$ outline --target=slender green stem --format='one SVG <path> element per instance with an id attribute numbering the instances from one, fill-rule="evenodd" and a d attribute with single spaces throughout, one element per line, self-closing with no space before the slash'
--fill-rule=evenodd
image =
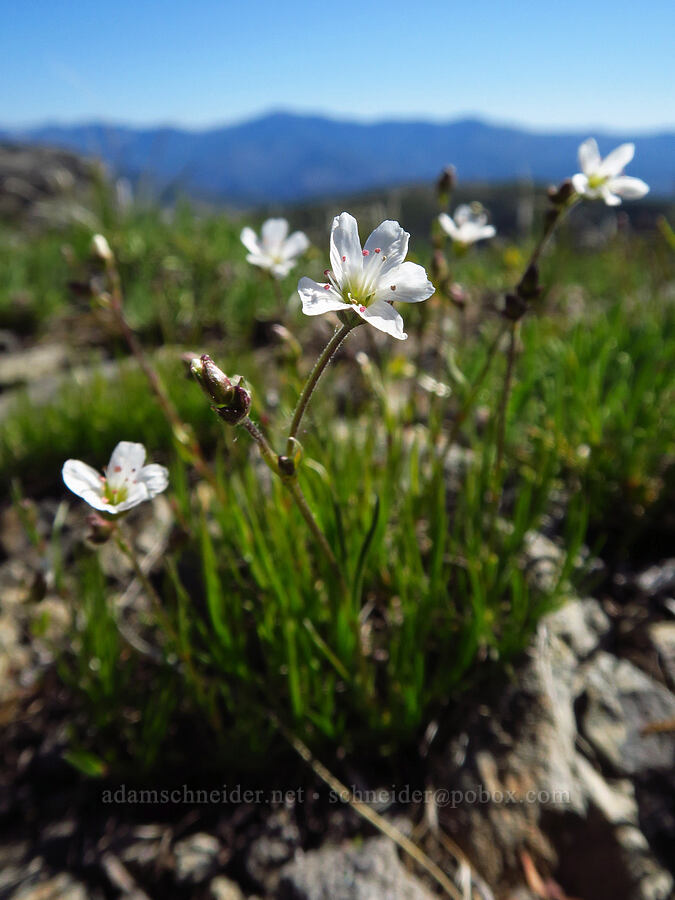
<path id="1" fill-rule="evenodd" d="M 496 445 L 496 451 L 491 490 L 491 516 L 489 545 L 492 546 L 497 517 L 502 491 L 502 475 L 505 441 L 507 407 L 512 385 L 515 357 L 517 322 L 510 323 L 509 344 L 507 355 L 507 363 L 498 411 Z"/>
<path id="2" fill-rule="evenodd" d="M 115 541 L 118 547 L 131 563 L 135 574 L 155 608 L 157 614 L 165 631 L 175 642 L 176 636 L 174 631 L 163 608 L 162 602 L 160 597 L 144 571 L 132 547 L 125 539 L 117 526 L 114 533 Z"/>
<path id="3" fill-rule="evenodd" d="M 550 208 L 545 221 L 543 233 L 534 248 L 525 268 L 525 273 L 533 265 L 538 263 L 540 256 L 556 228 L 568 212 L 579 202 L 577 196 L 573 195 L 567 202 L 559 206 Z"/>
<path id="4" fill-rule="evenodd" d="M 258 445 L 261 455 L 268 466 L 276 475 L 280 475 L 278 456 L 274 451 L 265 436 L 256 424 L 247 416 L 238 424 L 245 428 Z"/>
<path id="5" fill-rule="evenodd" d="M 500 403 L 499 414 L 499 425 L 497 439 L 497 452 L 495 469 L 497 476 L 501 469 L 503 461 L 505 437 L 506 411 L 512 383 L 515 357 L 516 333 L 516 323 L 512 323 L 510 329 L 508 353 L 507 354 L 507 366 L 506 370 L 503 390 Z"/>
<path id="6" fill-rule="evenodd" d="M 490 345 L 483 365 L 461 409 L 456 415 L 444 446 L 441 451 L 441 457 L 444 459 L 455 441 L 462 425 L 471 411 L 482 386 L 495 358 L 497 349 L 508 326 L 505 322 Z"/>
<path id="7" fill-rule="evenodd" d="M 323 372 L 342 342 L 350 331 L 355 327 L 355 324 L 344 324 L 336 329 L 335 333 L 318 358 L 300 394 L 293 416 L 288 436 L 289 455 L 292 451 L 291 439 L 296 438 L 302 419 L 313 393 Z"/>
<path id="8" fill-rule="evenodd" d="M 114 534 L 115 540 L 118 547 L 131 563 L 135 574 L 153 604 L 157 616 L 163 630 L 170 638 L 199 696 L 200 702 L 209 709 L 210 718 L 217 732 L 222 729 L 222 721 L 218 710 L 208 699 L 208 693 L 203 677 L 197 673 L 189 652 L 181 647 L 181 642 L 177 633 L 163 607 L 162 600 L 144 571 L 132 547 L 122 535 L 117 524 Z"/>
<path id="9" fill-rule="evenodd" d="M 169 395 L 158 373 L 149 360 L 141 343 L 125 317 L 123 302 L 123 295 L 120 276 L 114 260 L 110 258 L 105 264 L 111 288 L 111 296 L 110 307 L 116 318 L 127 344 L 157 399 L 165 417 L 171 426 L 174 437 L 190 454 L 194 466 L 201 476 L 207 480 L 222 500 L 224 500 L 222 489 L 213 471 L 206 461 L 199 443 L 191 427 L 184 422 Z"/>
<path id="10" fill-rule="evenodd" d="M 348 594 L 348 590 L 342 570 L 325 535 L 317 523 L 301 489 L 297 476 L 283 480 L 292 496 L 302 515 L 316 539 L 321 546 L 336 575 L 344 593 Z"/>
<path id="11" fill-rule="evenodd" d="M 270 277 L 272 281 L 276 301 L 278 306 L 278 310 L 281 311 L 283 306 L 283 297 L 281 289 L 281 285 L 279 281 L 275 276 L 270 273 Z"/>
<path id="12" fill-rule="evenodd" d="M 279 458 L 275 453 L 264 435 L 256 425 L 247 417 L 240 423 L 257 443 L 262 456 L 268 466 L 281 480 L 290 493 L 314 536 L 322 548 L 330 564 L 333 569 L 344 592 L 347 593 L 347 587 L 342 570 L 325 535 L 318 524 L 303 494 L 295 471 L 286 472 L 281 468 Z"/>

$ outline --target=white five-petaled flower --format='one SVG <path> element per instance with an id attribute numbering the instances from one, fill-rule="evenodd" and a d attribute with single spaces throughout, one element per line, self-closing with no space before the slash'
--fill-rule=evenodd
<path id="1" fill-rule="evenodd" d="M 356 218 L 344 212 L 334 218 L 330 240 L 330 253 L 331 269 L 324 272 L 327 282 L 319 284 L 306 276 L 299 280 L 298 288 L 304 314 L 317 315 L 331 311 L 352 310 L 373 326 L 398 339 L 406 339 L 407 335 L 403 330 L 403 319 L 392 305 L 394 301 L 419 302 L 431 296 L 435 290 L 422 266 L 405 260 L 408 248 L 409 235 L 396 221 L 386 220 L 371 233 L 362 250 Z"/>
<path id="2" fill-rule="evenodd" d="M 455 243 L 467 246 L 480 240 L 492 238 L 496 233 L 494 226 L 487 224 L 488 216 L 479 204 L 465 205 L 460 205 L 455 211 L 454 219 L 444 212 L 439 214 L 438 220 L 442 228 Z"/>
<path id="3" fill-rule="evenodd" d="M 638 199 L 646 195 L 649 190 L 648 185 L 640 179 L 623 175 L 623 169 L 633 159 L 635 148 L 633 143 L 626 143 L 619 146 L 602 160 L 595 138 L 589 138 L 580 145 L 578 155 L 582 173 L 575 174 L 572 178 L 573 187 L 580 196 L 592 199 L 602 198 L 608 206 L 620 205 L 622 197 L 629 199 Z"/>
<path id="4" fill-rule="evenodd" d="M 251 227 L 246 227 L 242 230 L 240 238 L 249 253 L 246 258 L 249 263 L 270 271 L 273 276 L 280 279 L 286 276 L 295 265 L 299 256 L 306 251 L 310 243 L 306 235 L 302 231 L 297 231 L 288 236 L 289 222 L 283 218 L 272 218 L 265 221 L 262 226 L 260 240 Z"/>
<path id="5" fill-rule="evenodd" d="M 69 459 L 63 464 L 62 475 L 64 482 L 69 489 L 86 501 L 94 509 L 116 515 L 126 511 L 146 500 L 150 499 L 165 490 L 168 484 L 168 470 L 159 464 L 144 465 L 146 453 L 143 444 L 123 441 L 118 443 L 112 454 L 104 476 L 81 460 Z"/>

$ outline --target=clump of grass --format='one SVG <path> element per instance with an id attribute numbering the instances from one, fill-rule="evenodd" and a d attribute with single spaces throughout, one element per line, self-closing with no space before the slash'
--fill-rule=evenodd
<path id="1" fill-rule="evenodd" d="M 417 357 L 403 358 L 398 347 L 372 345 L 367 356 L 341 366 L 339 397 L 335 370 L 326 377 L 306 423 L 298 481 L 348 585 L 344 590 L 281 481 L 270 476 L 244 432 L 225 433 L 195 386 L 182 379 L 179 358 L 159 368 L 181 418 L 190 423 L 215 466 L 212 481 L 195 486 L 187 453 L 157 407 L 141 372 L 123 366 L 117 379 L 93 378 L 85 387 L 66 384 L 39 414 L 23 400 L 8 414 L 0 438 L 0 472 L 30 483 L 53 483 L 64 459 L 87 451 L 88 462 L 101 466 L 117 439 L 140 440 L 169 463 L 177 529 L 154 580 L 168 621 L 148 614 L 143 624 L 164 656 L 161 664 L 124 642 L 106 598 L 111 588 L 85 549 L 67 588 L 80 609 L 74 650 L 61 658 L 63 676 L 79 686 L 93 717 L 87 745 L 104 749 L 105 766 L 136 758 L 146 767 L 156 764 L 164 736 L 186 715 L 205 723 L 223 757 L 246 747 L 252 761 L 263 762 L 276 732 L 266 711 L 271 709 L 312 746 L 391 754 L 414 743 L 452 697 L 474 683 L 486 667 L 508 665 L 526 645 L 542 614 L 560 601 L 575 580 L 581 544 L 590 537 L 624 553 L 669 497 L 666 467 L 675 450 L 675 316 L 664 287 L 670 276 L 663 250 L 620 237 L 600 255 L 570 254 L 563 246 L 549 261 L 558 282 L 513 340 L 513 391 L 500 408 L 508 351 L 499 341 L 502 321 L 484 312 L 491 294 L 473 293 L 462 340 L 440 349 L 428 337 L 443 333 L 433 315 L 447 321 L 458 313 L 437 303 L 431 313 L 414 309 L 409 321 L 420 337 Z M 262 412 L 267 393 L 275 400 L 263 423 L 268 436 L 285 432 L 301 378 L 292 353 L 275 369 L 238 349 L 237 336 L 251 334 L 254 315 L 270 310 L 286 317 L 269 285 L 237 262 L 216 277 L 221 262 L 239 254 L 237 229 L 225 220 L 195 218 L 182 211 L 170 227 L 149 213 L 125 224 L 113 241 L 127 295 L 124 311 L 142 331 L 157 323 L 166 340 L 189 342 L 225 321 L 227 336 L 221 353 L 254 383 L 254 408 Z M 452 276 L 494 289 L 515 276 L 514 258 L 527 259 L 526 250 L 510 247 L 458 259 Z M 529 538 L 542 530 L 555 543 L 557 559 L 547 578 L 535 577 Z M 111 736 L 124 716 L 144 726 L 125 728 L 119 741 Z M 429 394 L 429 371 L 449 396 Z M 620 514 L 620 546 L 613 532 Z"/>

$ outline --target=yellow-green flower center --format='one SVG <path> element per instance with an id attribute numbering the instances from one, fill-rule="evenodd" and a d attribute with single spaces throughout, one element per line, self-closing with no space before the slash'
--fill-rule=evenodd
<path id="1" fill-rule="evenodd" d="M 126 500 L 128 495 L 128 490 L 126 485 L 116 488 L 111 487 L 108 481 L 106 479 L 104 486 L 103 495 L 107 502 L 114 506 Z"/>
<path id="2" fill-rule="evenodd" d="M 588 176 L 588 184 L 591 189 L 597 189 L 607 182 L 609 176 L 603 176 L 596 174 Z"/>

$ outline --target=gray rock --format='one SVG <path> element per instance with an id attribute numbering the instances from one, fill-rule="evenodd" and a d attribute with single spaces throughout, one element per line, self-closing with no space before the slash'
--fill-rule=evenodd
<path id="1" fill-rule="evenodd" d="M 492 885 L 522 881 L 520 853 L 526 847 L 540 871 L 555 872 L 568 894 L 600 900 L 661 900 L 663 889 L 673 881 L 657 859 L 643 832 L 646 801 L 655 802 L 652 784 L 636 792 L 636 774 L 656 773 L 661 792 L 666 791 L 667 770 L 672 764 L 672 745 L 670 735 L 640 735 L 641 728 L 652 720 L 675 717 L 675 697 L 632 665 L 597 649 L 610 624 L 596 601 L 576 601 L 542 620 L 527 662 L 491 707 L 472 711 L 464 735 L 452 745 L 433 777 L 433 786 L 464 792 L 462 799 L 450 808 L 437 810 L 441 826 L 460 844 L 483 877 Z M 659 846 L 663 840 L 664 800 L 654 806 L 652 834 Z M 609 777 L 598 763 L 609 767 L 614 777 Z M 482 791 L 484 802 L 471 799 Z"/>
<path id="2" fill-rule="evenodd" d="M 220 867 L 219 857 L 221 846 L 216 838 L 206 833 L 197 833 L 177 842 L 173 848 L 176 862 L 176 876 L 179 883 L 195 885 L 205 881 L 215 875 Z"/>
<path id="3" fill-rule="evenodd" d="M 65 345 L 52 343 L 40 345 L 13 353 L 0 354 L 0 388 L 6 388 L 17 384 L 36 383 L 51 378 L 54 374 L 63 368 L 68 358 L 68 351 Z"/>
<path id="4" fill-rule="evenodd" d="M 569 602 L 547 617 L 546 623 L 551 632 L 565 642 L 579 659 L 587 657 L 597 648 L 600 641 L 609 631 L 611 626 L 609 619 L 600 606 L 597 600 L 589 598 L 582 600 Z"/>
<path id="5" fill-rule="evenodd" d="M 29 225 L 57 225 L 72 221 L 80 221 L 88 215 L 84 205 L 90 204 L 96 165 L 71 152 L 52 148 L 0 143 L 0 216 L 20 220 Z"/>
<path id="6" fill-rule="evenodd" d="M 246 859 L 246 870 L 250 878 L 269 892 L 274 890 L 278 882 L 282 865 L 292 858 L 300 843 L 299 831 L 287 808 L 282 806 L 270 813 L 265 823 L 263 832 L 251 840 Z"/>
<path id="7" fill-rule="evenodd" d="M 385 838 L 370 838 L 361 845 L 325 846 L 318 850 L 305 853 L 299 852 L 294 860 L 283 868 L 277 896 L 281 900 L 431 900 L 432 896 L 423 885 L 406 871 L 399 859 L 393 843 Z"/>
<path id="8" fill-rule="evenodd" d="M 47 880 L 21 887 L 10 896 L 9 900 L 91 900 L 91 896 L 83 885 L 75 881 L 68 873 L 62 873 Z"/>
<path id="9" fill-rule="evenodd" d="M 211 881 L 209 887 L 209 900 L 245 900 L 245 896 L 237 884 L 224 876 L 218 876 Z"/>
<path id="10" fill-rule="evenodd" d="M 675 688 L 675 622 L 669 621 L 662 621 L 651 624 L 648 629 L 648 633 L 651 644 L 657 655 L 658 661 L 666 682 L 671 688 Z"/>
<path id="11" fill-rule="evenodd" d="M 641 573 L 635 580 L 638 587 L 647 597 L 654 597 L 661 594 L 675 594 L 675 559 L 669 559 L 658 565 L 652 566 Z"/>
<path id="12" fill-rule="evenodd" d="M 671 733 L 661 732 L 648 733 L 642 730 L 652 724 L 675 719 L 675 696 L 629 662 L 600 651 L 579 673 L 580 684 L 579 695 L 584 701 L 585 708 L 580 717 L 581 731 L 603 762 L 609 765 L 616 774 L 622 776 L 643 775 L 655 770 L 669 771 L 675 762 L 675 741 Z"/>
<path id="13" fill-rule="evenodd" d="M 563 553 L 560 547 L 540 532 L 530 531 L 525 535 L 524 552 L 527 572 L 530 581 L 539 591 L 550 592 L 556 588 L 563 562 Z"/>

